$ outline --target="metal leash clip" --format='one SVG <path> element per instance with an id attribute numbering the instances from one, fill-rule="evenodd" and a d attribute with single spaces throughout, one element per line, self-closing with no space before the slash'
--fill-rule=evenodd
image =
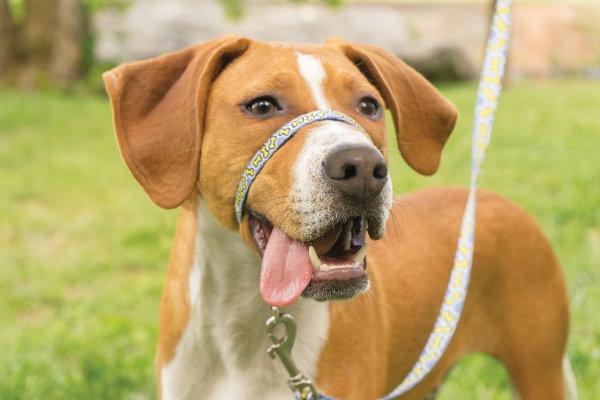
<path id="1" fill-rule="evenodd" d="M 288 385 L 299 400 L 319 400 L 319 395 L 312 381 L 303 375 L 294 362 L 291 353 L 294 344 L 296 332 L 296 322 L 290 314 L 282 312 L 278 307 L 272 307 L 272 315 L 266 322 L 268 336 L 274 344 L 270 346 L 267 352 L 272 359 L 278 357 L 289 375 Z M 285 329 L 281 337 L 277 336 L 274 331 L 277 325 L 282 325 Z"/>

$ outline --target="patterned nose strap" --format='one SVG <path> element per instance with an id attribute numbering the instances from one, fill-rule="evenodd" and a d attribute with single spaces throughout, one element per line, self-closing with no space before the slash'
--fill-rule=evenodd
<path id="1" fill-rule="evenodd" d="M 302 115 L 294 119 L 274 132 L 253 156 L 244 171 L 235 196 L 235 212 L 238 223 L 241 223 L 245 202 L 250 188 L 256 177 L 266 163 L 273 155 L 279 149 L 302 128 L 312 123 L 323 121 L 337 121 L 349 124 L 365 132 L 364 128 L 350 117 L 340 112 L 331 110 L 317 110 Z"/>

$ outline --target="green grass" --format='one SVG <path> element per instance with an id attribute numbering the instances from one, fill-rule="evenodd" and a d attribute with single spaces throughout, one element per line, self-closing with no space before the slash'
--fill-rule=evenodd
<path id="1" fill-rule="evenodd" d="M 124 167 L 114 142 L 107 99 L 82 95 L 71 97 L 51 93 L 27 94 L 0 91 L 0 399 L 129 399 L 154 398 L 153 358 L 156 335 L 157 309 L 168 252 L 177 212 L 155 208 Z M 534 214 L 553 243 L 567 276 L 572 312 L 572 328 L 569 350 L 583 400 L 600 398 L 600 194 L 600 157 L 600 83 L 570 81 L 564 82 L 516 84 L 504 93 L 481 184 L 518 202 Z M 461 110 L 460 123 L 445 152 L 440 172 L 432 178 L 417 177 L 399 159 L 396 151 L 391 154 L 396 191 L 401 193 L 427 186 L 467 183 L 470 127 L 475 87 L 469 84 L 442 88 Z M 507 376 L 499 365 L 484 356 L 470 356 L 454 368 L 441 394 L 441 399 L 509 399 Z"/>

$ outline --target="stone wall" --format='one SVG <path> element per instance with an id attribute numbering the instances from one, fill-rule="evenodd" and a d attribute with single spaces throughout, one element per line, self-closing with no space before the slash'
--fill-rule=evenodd
<path id="1" fill-rule="evenodd" d="M 308 42 L 319 43 L 332 36 L 339 36 L 352 41 L 374 44 L 385 48 L 408 61 L 431 78 L 474 78 L 479 69 L 488 22 L 488 5 L 484 3 L 355 3 L 336 9 L 313 3 L 298 3 L 258 0 L 248 1 L 243 19 L 236 22 L 228 18 L 216 0 L 134 0 L 125 10 L 106 9 L 93 17 L 97 40 L 95 52 L 98 59 L 115 63 L 150 57 L 230 33 L 234 33 L 262 40 Z M 515 31 L 510 66 L 514 75 L 544 76 L 565 70 L 577 71 L 597 67 L 600 61 L 600 5 L 553 5 L 518 3 L 515 10 Z"/>

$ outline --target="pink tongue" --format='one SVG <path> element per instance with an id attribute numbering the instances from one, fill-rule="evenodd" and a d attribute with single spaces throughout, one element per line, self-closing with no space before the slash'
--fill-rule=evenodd
<path id="1" fill-rule="evenodd" d="M 308 248 L 304 243 L 292 239 L 276 227 L 274 227 L 263 255 L 260 285 L 261 294 L 264 300 L 272 306 L 283 307 L 294 303 L 309 284 L 313 274 L 313 270 L 308 253 Z"/>

